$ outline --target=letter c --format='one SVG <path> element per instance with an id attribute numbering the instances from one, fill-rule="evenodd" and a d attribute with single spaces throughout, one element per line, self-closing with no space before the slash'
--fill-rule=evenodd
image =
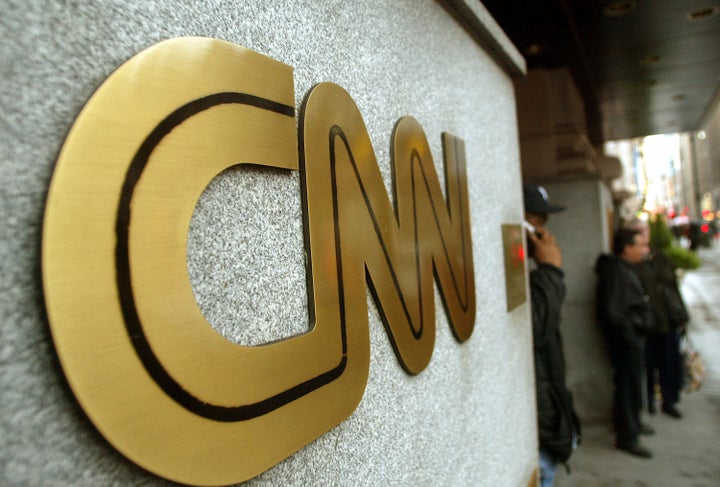
<path id="1" fill-rule="evenodd" d="M 202 316 L 193 295 L 186 263 L 186 237 L 194 206 L 206 186 L 218 173 L 235 164 L 252 163 L 297 170 L 298 162 L 292 68 L 266 57 L 227 42 L 202 38 L 179 38 L 160 43 L 133 57 L 106 80 L 79 115 L 61 151 L 47 200 L 42 249 L 44 291 L 49 321 L 60 359 L 74 394 L 97 428 L 116 448 L 138 464 L 166 478 L 197 485 L 234 483 L 257 475 L 347 418 L 360 402 L 367 380 L 369 353 L 368 329 L 353 338 L 354 353 L 348 354 L 337 327 L 317 325 L 308 333 L 259 347 L 238 346 L 222 338 Z"/>

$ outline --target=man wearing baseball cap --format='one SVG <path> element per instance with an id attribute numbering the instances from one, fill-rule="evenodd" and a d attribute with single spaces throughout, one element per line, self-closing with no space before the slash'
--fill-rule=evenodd
<path id="1" fill-rule="evenodd" d="M 531 226 L 527 232 L 528 254 L 535 262 L 535 267 L 530 273 L 530 285 L 533 328 L 537 410 L 541 487 L 553 486 L 557 463 L 566 463 L 580 439 L 580 426 L 573 407 L 572 396 L 565 383 L 565 364 L 559 327 L 561 310 L 565 295 L 564 274 L 562 270 L 562 253 L 554 237 L 545 226 L 550 214 L 565 211 L 564 207 L 550 204 L 547 192 L 542 186 L 524 185 L 525 219 Z"/>

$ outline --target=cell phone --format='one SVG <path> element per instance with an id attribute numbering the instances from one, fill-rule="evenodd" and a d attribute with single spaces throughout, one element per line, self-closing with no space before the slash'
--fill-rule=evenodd
<path id="1" fill-rule="evenodd" d="M 523 221 L 523 225 L 528 232 L 531 232 L 539 238 L 541 238 L 541 235 L 534 226 L 530 223 L 526 221 Z"/>

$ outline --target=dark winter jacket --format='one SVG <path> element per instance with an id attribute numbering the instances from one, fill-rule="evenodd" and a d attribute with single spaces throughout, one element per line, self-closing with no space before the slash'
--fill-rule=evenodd
<path id="1" fill-rule="evenodd" d="M 684 325 L 684 320 L 676 321 L 673 306 L 684 306 L 679 291 L 673 262 L 661 252 L 656 252 L 635 269 L 649 297 L 649 301 L 652 314 L 652 321 L 649 334 L 666 334 L 677 327 Z"/>
<path id="2" fill-rule="evenodd" d="M 565 365 L 561 337 L 559 329 L 560 312 L 565 296 L 564 274 L 561 270 L 549 264 L 541 264 L 530 273 L 530 279 L 536 384 L 536 392 L 539 441 L 541 449 L 550 455 L 558 462 L 566 462 L 572 452 L 574 442 L 579 442 L 580 426 L 574 411 L 571 394 L 565 386 Z"/>
<path id="3" fill-rule="evenodd" d="M 651 325 L 651 316 L 649 304 L 649 298 L 635 270 L 634 266 L 618 256 L 604 254 L 598 258 L 595 269 L 598 277 L 597 287 L 596 314 L 598 322 L 609 341 L 612 349 L 636 349 L 641 350 L 643 346 L 643 335 L 647 334 Z"/>

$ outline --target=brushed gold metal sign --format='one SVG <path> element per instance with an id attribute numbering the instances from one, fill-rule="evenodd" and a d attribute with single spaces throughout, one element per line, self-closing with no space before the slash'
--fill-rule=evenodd
<path id="1" fill-rule="evenodd" d="M 42 245 L 43 279 L 48 318 L 62 367 L 81 406 L 108 441 L 134 462 L 163 477 L 190 484 L 213 485 L 240 482 L 264 471 L 349 417 L 363 396 L 369 368 L 369 339 L 366 286 L 371 289 L 397 357 L 407 373 L 417 374 L 427 366 L 435 343 L 434 275 L 455 337 L 461 342 L 471 337 L 475 313 L 475 294 L 464 147 L 460 139 L 443 133 L 446 197 L 442 193 L 425 134 L 416 120 L 402 117 L 392 133 L 393 203 L 386 193 L 363 118 L 349 94 L 337 85 L 323 82 L 312 89 L 304 100 L 296 129 L 292 67 L 233 44 L 208 38 L 178 38 L 159 43 L 133 57 L 105 81 L 80 113 L 60 153 L 47 200 Z M 186 263 L 187 232 L 195 204 L 209 182 L 225 169 L 238 164 L 258 164 L 301 172 L 311 331 L 265 346 L 241 346 L 222 338 L 204 318 L 194 298 Z"/>
<path id="2" fill-rule="evenodd" d="M 509 312 L 527 301 L 526 280 L 526 252 L 523 238 L 524 234 L 524 230 L 522 226 L 517 224 L 502 224 L 502 236 L 504 255 L 505 278 L 506 288 L 507 310 Z"/>

